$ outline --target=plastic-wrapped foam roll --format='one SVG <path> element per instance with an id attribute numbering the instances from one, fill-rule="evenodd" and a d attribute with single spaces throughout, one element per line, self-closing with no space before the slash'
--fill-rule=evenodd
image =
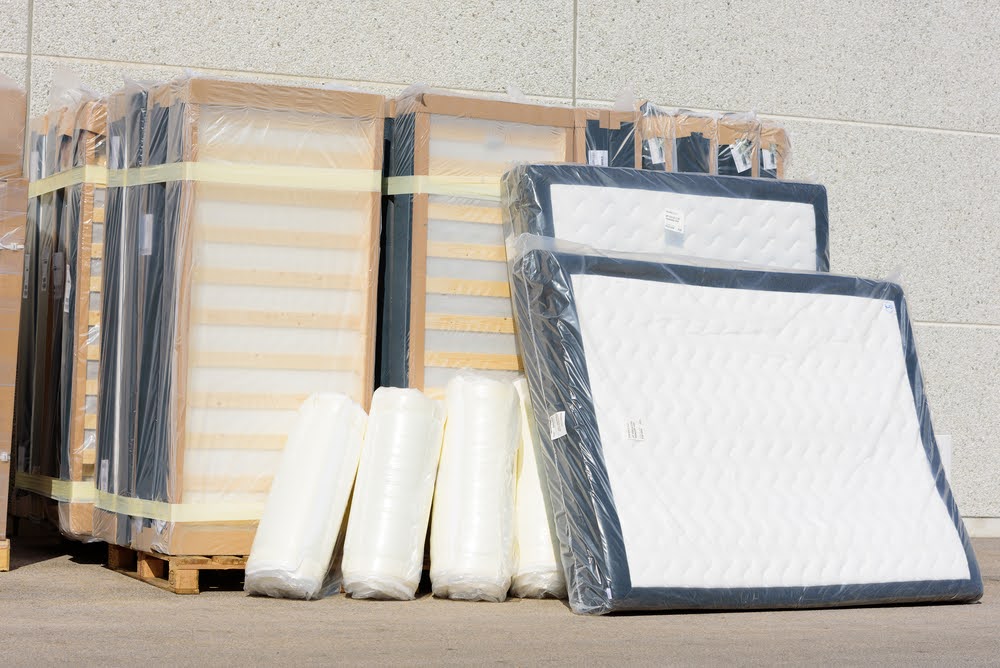
<path id="1" fill-rule="evenodd" d="M 519 432 L 519 413 L 517 395 L 511 383 L 470 375 L 460 375 L 448 382 L 446 392 L 447 420 L 434 500 L 431 533 L 431 580 L 434 595 L 453 599 L 499 601 L 505 600 L 513 570 L 513 525 L 515 485 L 514 471 Z"/>
<path id="2" fill-rule="evenodd" d="M 414 598 L 423 566 L 425 541 L 441 447 L 445 420 L 445 406 L 414 389 L 380 388 L 374 394 L 351 507 L 343 559 L 344 590 L 355 598 L 367 598 L 409 600 Z"/>
<path id="3" fill-rule="evenodd" d="M 545 481 L 526 380 L 522 378 L 513 383 L 519 398 L 521 422 L 519 447 L 516 472 L 515 541 L 516 567 L 511 586 L 511 595 L 524 598 L 567 598 L 565 579 L 560 561 L 555 529 L 548 500 L 548 491 Z"/>
<path id="4" fill-rule="evenodd" d="M 364 439 L 367 417 L 363 409 L 347 397 L 339 394 L 313 394 L 303 403 L 288 439 L 254 540 L 246 567 L 245 588 L 247 592 L 275 597 L 310 599 L 320 597 L 342 526 Z"/>

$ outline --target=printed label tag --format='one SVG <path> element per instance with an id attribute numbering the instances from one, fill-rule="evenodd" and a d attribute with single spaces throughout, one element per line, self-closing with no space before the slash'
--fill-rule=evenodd
<path id="1" fill-rule="evenodd" d="M 661 138 L 654 138 L 647 139 L 647 145 L 650 156 L 651 163 L 655 165 L 665 164 L 664 153 L 664 140 Z"/>
<path id="2" fill-rule="evenodd" d="M 895 314 L 895 306 L 894 302 L 890 301 L 884 301 L 883 308 L 884 312 L 891 314 Z"/>
<path id="3" fill-rule="evenodd" d="M 625 435 L 628 440 L 637 441 L 645 441 L 645 435 L 644 426 L 641 419 L 627 419 L 625 423 Z"/>
<path id="4" fill-rule="evenodd" d="M 72 285 L 71 272 L 67 266 L 66 273 L 65 288 L 63 309 L 65 314 L 69 314 L 72 300 Z"/>
<path id="5" fill-rule="evenodd" d="M 101 461 L 98 488 L 103 491 L 108 492 L 108 475 L 109 461 L 105 459 Z"/>
<path id="6" fill-rule="evenodd" d="M 39 290 L 42 292 L 48 292 L 49 274 L 49 263 L 50 259 L 47 257 L 43 257 L 39 269 L 40 278 L 39 283 Z"/>
<path id="7" fill-rule="evenodd" d="M 684 233 L 684 216 L 681 211 L 672 209 L 665 209 L 663 213 L 663 223 L 666 230 L 671 232 L 680 233 Z"/>
<path id="8" fill-rule="evenodd" d="M 749 140 L 742 138 L 732 145 L 730 149 L 737 171 L 741 173 L 751 169 L 751 162 L 752 146 Z"/>
<path id="9" fill-rule="evenodd" d="M 565 411 L 561 411 L 549 416 L 549 420 L 550 438 L 553 440 L 567 435 L 567 431 L 565 425 Z"/>
<path id="10" fill-rule="evenodd" d="M 588 164 L 594 166 L 608 166 L 609 162 L 609 154 L 607 150 L 588 150 Z"/>
<path id="11" fill-rule="evenodd" d="M 0 463 L 9 463 L 10 461 L 10 455 L 6 452 L 0 452 Z"/>
<path id="12" fill-rule="evenodd" d="M 776 155 L 776 150 L 772 148 L 770 149 L 762 149 L 762 165 L 765 170 L 774 170 L 777 168 Z"/>
<path id="13" fill-rule="evenodd" d="M 141 230 L 140 239 L 140 255 L 146 256 L 151 255 L 152 247 L 152 236 L 153 214 L 144 214 Z"/>

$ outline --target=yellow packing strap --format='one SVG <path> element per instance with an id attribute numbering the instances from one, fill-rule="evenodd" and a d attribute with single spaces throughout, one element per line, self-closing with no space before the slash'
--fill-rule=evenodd
<path id="1" fill-rule="evenodd" d="M 29 183 L 28 194 L 29 198 L 35 197 L 61 189 L 84 183 L 102 186 L 107 185 L 107 170 L 104 166 L 90 165 L 85 165 L 61 172 L 45 178 Z"/>
<path id="2" fill-rule="evenodd" d="M 47 476 L 17 472 L 15 476 L 15 488 L 35 493 L 61 502 L 80 503 L 94 503 L 96 499 L 96 489 L 93 481 L 70 481 L 57 479 Z"/>
<path id="3" fill-rule="evenodd" d="M 501 183 L 499 178 L 491 177 L 459 176 L 398 176 L 385 179 L 385 190 L 387 195 L 408 194 L 423 194 L 491 200 L 499 202 L 501 195 Z"/>
<path id="4" fill-rule="evenodd" d="M 181 162 L 122 170 L 111 170 L 108 181 L 114 187 L 185 181 L 231 185 L 269 187 L 311 190 L 381 192 L 381 172 L 377 170 L 351 169 L 225 163 Z"/>
<path id="5" fill-rule="evenodd" d="M 167 522 L 231 522 L 259 520 L 263 513 L 264 503 L 171 503 L 126 497 L 97 490 L 96 507 L 113 513 Z"/>

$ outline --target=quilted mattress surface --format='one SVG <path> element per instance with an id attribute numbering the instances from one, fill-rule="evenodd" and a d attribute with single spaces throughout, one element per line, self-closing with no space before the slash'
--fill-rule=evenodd
<path id="1" fill-rule="evenodd" d="M 507 234 L 532 233 L 617 252 L 640 252 L 690 256 L 780 268 L 829 271 L 828 216 L 826 191 L 822 185 L 769 180 L 573 165 L 525 165 L 509 171 L 505 178 L 505 194 Z"/>
<path id="2" fill-rule="evenodd" d="M 971 601 L 982 596 L 981 575 L 945 475 L 932 428 L 903 295 L 897 285 L 824 274 L 710 268 L 558 251 L 553 245 L 521 252 L 511 269 L 516 315 L 573 610 L 589 614 L 638 609 L 728 609 L 814 607 L 924 601 Z"/>

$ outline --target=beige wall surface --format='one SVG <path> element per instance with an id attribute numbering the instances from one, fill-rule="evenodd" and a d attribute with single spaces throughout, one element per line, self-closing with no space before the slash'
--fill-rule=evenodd
<path id="1" fill-rule="evenodd" d="M 109 93 L 125 78 L 160 78 L 191 70 L 269 80 L 344 83 L 391 94 L 414 82 L 464 91 L 504 91 L 508 84 L 537 99 L 587 104 L 612 100 L 624 86 L 663 105 L 726 111 L 751 109 L 782 120 L 793 134 L 794 156 L 789 176 L 823 182 L 829 190 L 832 270 L 881 278 L 898 271 L 908 293 L 936 431 L 954 436 L 952 482 L 964 516 L 1000 519 L 1000 158 L 1000 3 L 983 0 L 953 0 L 866 2 L 858 0 L 522 0 L 514 3 L 491 0 L 287 0 L 131 0 L 0 0 L 0 71 L 28 85 L 32 114 L 44 111 L 55 67 L 71 68 L 96 90 Z M 998 519 L 974 523 L 979 533 L 998 530 Z"/>

